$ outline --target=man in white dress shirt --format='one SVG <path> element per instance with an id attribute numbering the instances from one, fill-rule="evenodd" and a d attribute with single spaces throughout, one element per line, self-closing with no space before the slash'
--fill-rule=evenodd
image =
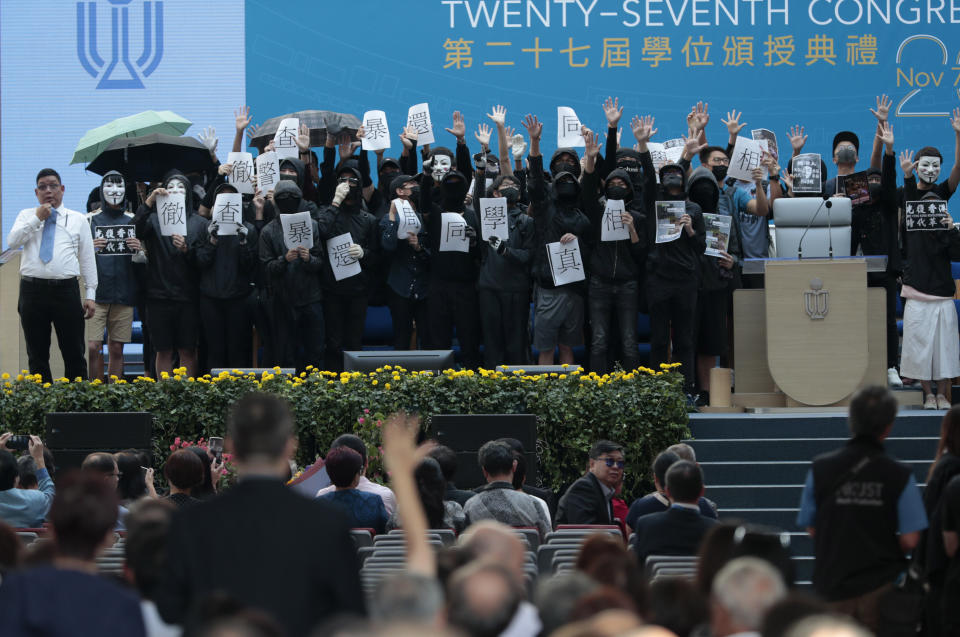
<path id="1" fill-rule="evenodd" d="M 51 381 L 49 358 L 52 325 L 56 332 L 67 378 L 87 377 L 87 368 L 85 359 L 84 320 L 94 316 L 97 273 L 92 236 L 85 214 L 62 207 L 64 189 L 57 171 L 46 167 L 38 173 L 35 193 L 40 205 L 20 211 L 8 237 L 9 248 L 23 247 L 20 266 L 21 282 L 18 308 L 27 348 L 30 373 L 40 373 L 45 381 Z M 77 276 L 83 276 L 86 295 L 81 299 Z"/>

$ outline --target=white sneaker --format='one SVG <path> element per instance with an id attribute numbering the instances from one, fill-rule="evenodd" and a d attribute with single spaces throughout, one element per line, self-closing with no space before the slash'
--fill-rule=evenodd
<path id="1" fill-rule="evenodd" d="M 936 395 L 937 409 L 942 410 L 948 410 L 952 407 L 951 402 L 947 400 L 945 396 L 941 394 Z"/>
<path id="2" fill-rule="evenodd" d="M 932 394 L 928 394 L 925 399 L 923 405 L 923 410 L 937 410 L 937 401 L 936 397 Z"/>
<path id="3" fill-rule="evenodd" d="M 899 375 L 897 370 L 894 366 L 888 369 L 888 385 L 891 387 L 896 387 L 898 388 L 903 387 L 903 382 Z"/>

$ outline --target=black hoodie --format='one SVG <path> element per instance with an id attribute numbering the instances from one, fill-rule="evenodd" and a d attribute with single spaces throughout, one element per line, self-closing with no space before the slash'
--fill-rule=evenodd
<path id="1" fill-rule="evenodd" d="M 132 256 L 109 255 L 97 253 L 96 258 L 98 281 L 95 301 L 99 304 L 116 304 L 132 306 L 136 304 L 138 291 L 137 277 L 134 268 L 143 266 L 135 266 L 132 262 Z M 109 177 L 122 177 L 118 171 L 109 171 L 104 175 L 98 190 L 101 209 L 87 215 L 92 234 L 96 236 L 95 227 L 103 226 L 134 225 L 134 215 L 125 209 L 126 197 L 119 207 L 115 208 L 110 205 L 103 194 L 103 185 Z"/>
<path id="2" fill-rule="evenodd" d="M 708 291 L 726 289 L 739 286 L 739 272 L 742 264 L 743 254 L 739 238 L 738 215 L 724 215 L 730 217 L 731 224 L 728 244 L 726 252 L 734 258 L 734 266 L 730 271 L 720 267 L 718 257 L 701 254 L 701 289 Z M 720 188 L 711 170 L 704 166 L 698 166 L 688 177 L 685 189 L 689 199 L 698 205 L 703 213 L 724 214 L 720 209 Z M 708 185 L 710 194 L 703 200 L 694 190 L 702 184 Z"/>
<path id="3" fill-rule="evenodd" d="M 562 199 L 557 196 L 553 185 L 547 185 L 543 167 L 543 155 L 529 157 L 528 193 L 530 198 L 530 206 L 527 213 L 534 218 L 536 238 L 534 246 L 533 277 L 537 284 L 545 288 L 555 288 L 548 256 L 547 244 L 558 242 L 563 235 L 570 233 L 578 237 L 584 263 L 588 262 L 586 251 L 591 227 L 589 219 L 580 209 L 580 185 L 576 181 L 577 195 L 569 199 Z M 554 181 L 565 175 L 576 176 L 571 173 L 562 172 L 554 177 Z M 584 286 L 579 283 L 572 286 L 582 292 Z"/>
<path id="4" fill-rule="evenodd" d="M 868 273 L 868 280 L 875 281 L 891 276 L 896 277 L 902 269 L 898 237 L 898 203 L 896 181 L 896 156 L 884 153 L 882 159 L 880 194 L 878 198 L 853 207 L 851 255 L 886 255 L 888 259 L 886 273 Z"/>
<path id="5" fill-rule="evenodd" d="M 644 253 L 643 232 L 644 216 L 640 210 L 640 205 L 633 190 L 631 176 L 625 171 L 616 168 L 607 176 L 607 181 L 613 178 L 620 178 L 626 183 L 630 193 L 624 200 L 625 210 L 631 214 L 635 228 L 640 238 L 640 242 L 634 243 L 629 239 L 616 241 L 601 241 L 605 203 L 605 198 L 596 192 L 601 182 L 597 168 L 591 172 L 584 172 L 581 184 L 583 191 L 583 208 L 592 226 L 592 234 L 593 240 L 590 247 L 589 271 L 591 277 L 596 277 L 604 282 L 622 282 L 639 279 L 642 274 Z"/>
<path id="6" fill-rule="evenodd" d="M 249 222 L 243 222 L 248 234 L 244 245 L 240 245 L 239 238 L 236 234 L 230 235 L 218 234 L 216 246 L 211 243 L 208 231 L 209 223 L 191 240 L 197 266 L 200 271 L 199 289 L 202 295 L 216 299 L 232 299 L 245 296 L 250 293 L 259 263 L 258 256 L 258 234 L 254 225 Z M 219 185 L 214 194 L 214 202 L 217 196 L 227 185 Z"/>
<path id="7" fill-rule="evenodd" d="M 279 163 L 281 170 L 284 164 L 289 163 L 297 173 L 296 183 L 302 194 L 306 186 L 307 174 L 305 164 L 298 159 L 292 158 L 279 159 Z M 319 215 L 319 208 L 315 202 L 302 197 L 302 201 L 301 210 L 309 211 L 314 220 L 318 219 Z M 270 210 L 270 216 L 277 214 L 277 210 Z M 264 206 L 272 206 L 271 202 L 267 201 Z M 265 209 L 265 217 L 268 216 Z"/>
<path id="8" fill-rule="evenodd" d="M 504 254 L 497 253 L 482 237 L 478 237 L 481 255 L 481 263 L 477 285 L 478 289 L 486 289 L 501 292 L 523 293 L 530 291 L 530 265 L 535 249 L 535 230 L 533 221 L 519 206 L 515 205 L 508 210 L 508 237 Z M 486 171 L 475 171 L 473 199 L 474 214 L 480 219 L 480 198 L 484 196 Z"/>
<path id="9" fill-rule="evenodd" d="M 193 205 L 193 194 L 189 179 L 178 171 L 171 171 L 161 180 L 164 186 L 172 179 L 177 179 L 183 183 L 186 191 L 185 204 L 187 219 L 187 252 L 181 252 L 174 246 L 171 236 L 162 236 L 160 225 L 155 206 L 140 205 L 135 217 L 136 234 L 146 249 L 148 262 L 146 288 L 146 298 L 150 300 L 166 300 L 182 302 L 194 301 L 198 293 L 194 251 L 191 247 L 191 240 L 206 228 L 206 220 L 195 212 Z"/>
<path id="10" fill-rule="evenodd" d="M 478 218 L 474 211 L 464 209 L 464 200 L 469 184 L 466 177 L 457 170 L 452 170 L 443 177 L 438 195 L 434 195 L 434 178 L 428 173 L 424 173 L 421 183 L 421 195 L 420 210 L 425 219 L 431 259 L 431 271 L 433 280 L 453 281 L 473 284 L 476 280 L 478 271 L 480 231 Z M 472 245 L 468 252 L 444 251 L 439 250 L 442 231 L 442 212 L 452 212 L 461 213 L 465 221 L 476 232 L 476 240 L 471 241 Z M 453 184 L 458 178 L 463 184 L 454 190 Z"/>
<path id="11" fill-rule="evenodd" d="M 694 235 L 690 237 L 685 230 L 681 232 L 680 237 L 670 242 L 656 244 L 657 224 L 655 204 L 651 199 L 664 201 L 673 200 L 685 200 L 685 191 L 678 195 L 670 195 L 662 188 L 644 188 L 649 194 L 646 198 L 647 206 L 647 244 L 649 248 L 646 269 L 647 275 L 648 299 L 651 303 L 656 300 L 649 293 L 650 286 L 672 286 L 689 285 L 695 289 L 699 286 L 700 274 L 700 258 L 706 248 L 705 227 L 700 207 L 694 203 L 686 201 L 686 212 L 692 219 Z M 673 164 L 668 164 L 660 169 L 661 181 L 665 169 Z M 686 173 L 683 171 L 684 187 L 686 184 Z M 642 168 L 646 172 L 648 167 Z"/>
<path id="12" fill-rule="evenodd" d="M 362 207 L 362 186 L 358 186 L 356 201 L 345 200 L 338 208 L 332 205 L 324 207 L 320 212 L 319 225 L 321 238 L 325 241 L 349 232 L 353 242 L 361 246 L 364 254 L 360 261 L 362 272 L 355 276 L 336 281 L 329 258 L 325 259 L 323 270 L 323 287 L 333 293 L 343 295 L 362 295 L 371 293 L 371 275 L 377 263 L 379 234 L 377 219 Z M 361 171 L 348 166 L 340 169 L 336 176 L 348 173 L 362 181 Z"/>

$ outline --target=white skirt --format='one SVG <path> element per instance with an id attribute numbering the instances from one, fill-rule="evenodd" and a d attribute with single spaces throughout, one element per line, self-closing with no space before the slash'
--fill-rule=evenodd
<path id="1" fill-rule="evenodd" d="M 957 312 L 953 300 L 931 301 L 921 301 L 907 298 L 904 310 L 903 321 L 903 334 L 901 358 L 901 376 L 918 380 L 941 380 L 960 376 L 960 336 L 958 332 Z"/>

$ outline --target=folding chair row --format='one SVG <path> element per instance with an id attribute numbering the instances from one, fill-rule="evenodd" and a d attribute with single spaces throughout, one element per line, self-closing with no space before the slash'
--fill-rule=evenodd
<path id="1" fill-rule="evenodd" d="M 452 545 L 456 540 L 456 534 L 454 530 L 450 529 L 427 529 L 427 535 L 434 535 L 446 545 Z M 399 536 L 403 536 L 404 530 L 402 529 L 393 529 L 386 534 L 386 537 Z M 377 536 L 378 538 L 385 536 Z"/>

